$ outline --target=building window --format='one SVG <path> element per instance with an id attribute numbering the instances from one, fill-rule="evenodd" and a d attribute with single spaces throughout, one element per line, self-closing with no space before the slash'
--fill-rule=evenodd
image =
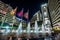
<path id="1" fill-rule="evenodd" d="M 59 19 L 60 19 L 60 17 L 58 17 L 55 21 Z M 58 14 L 58 16 L 59 16 L 59 15 Z"/>
<path id="2" fill-rule="evenodd" d="M 57 22 L 53 24 L 55 24 L 60 22 L 60 20 Z"/>

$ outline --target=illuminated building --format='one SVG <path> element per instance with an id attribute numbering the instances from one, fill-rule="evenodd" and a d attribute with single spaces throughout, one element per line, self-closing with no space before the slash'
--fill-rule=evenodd
<path id="1" fill-rule="evenodd" d="M 30 22 L 31 28 L 30 26 L 31 32 L 31 36 L 35 37 L 39 37 L 38 36 L 41 32 L 40 32 L 42 28 L 41 29 L 42 25 L 42 15 L 40 11 L 40 10 L 36 12 L 33 16 Z M 36 36 L 34 36 L 35 34 Z M 36 30 L 36 28 L 37 28 L 37 29 Z"/>
<path id="2" fill-rule="evenodd" d="M 39 27 L 41 27 L 42 22 L 42 18 L 41 13 L 40 11 L 37 11 L 33 16 L 30 22 L 31 24 L 32 30 L 34 28 L 35 22 L 36 20 L 37 22 Z"/>
<path id="3" fill-rule="evenodd" d="M 11 19 L 10 13 L 9 13 L 12 9 L 12 7 L 0 1 L 0 11 L 2 10 L 3 12 L 3 10 L 6 11 L 3 9 L 7 8 L 6 14 L 0 12 L 0 19 L 0 23 L 2 21 L 2 17 L 6 18 L 5 19 L 4 21 L 6 21 L 10 19 Z M 10 18 L 9 19 L 9 17 L 10 17 Z"/>
<path id="4" fill-rule="evenodd" d="M 12 11 L 12 7 L 10 5 L 6 4 L 1 1 L 0 2 L 0 22 L 4 21 L 4 23 L 9 23 L 7 24 L 12 25 L 14 20 L 14 24 L 14 25 L 18 25 L 19 24 L 19 20 L 18 22 L 15 15 L 13 20 L 13 16 L 10 14 L 10 11 Z M 5 14 L 4 15 L 3 10 L 6 11 L 4 10 L 6 7 L 7 10 Z M 3 19 L 2 20 L 2 18 L 3 18 Z M 1 25 L 1 24 L 0 23 L 0 25 Z"/>
<path id="5" fill-rule="evenodd" d="M 40 11 L 37 11 L 33 16 L 30 22 L 32 25 L 32 27 L 36 20 L 38 23 L 38 25 L 40 21 L 42 25 L 42 15 Z"/>
<path id="6" fill-rule="evenodd" d="M 48 6 L 46 2 L 45 4 L 43 4 L 41 5 L 42 15 L 43 20 L 42 25 L 42 32 L 43 34 L 48 33 L 50 34 L 51 32 L 51 24 L 49 19 L 48 8 L 47 10 Z"/>
<path id="7" fill-rule="evenodd" d="M 60 0 L 48 0 L 48 2 L 49 10 L 52 22 L 53 28 L 55 26 L 59 26 L 60 24 Z"/>

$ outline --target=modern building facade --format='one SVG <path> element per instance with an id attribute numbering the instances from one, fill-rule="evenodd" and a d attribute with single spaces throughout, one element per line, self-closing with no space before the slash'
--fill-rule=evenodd
<path id="1" fill-rule="evenodd" d="M 42 28 L 43 34 L 45 33 L 49 33 L 50 35 L 51 31 L 51 23 L 49 17 L 48 8 L 47 10 L 48 6 L 46 2 L 45 4 L 41 5 L 42 15 L 43 20 L 42 24 Z"/>
<path id="2" fill-rule="evenodd" d="M 11 12 L 13 8 L 9 5 L 1 1 L 0 2 L 0 22 L 9 23 L 7 24 L 12 25 L 14 21 L 14 26 L 15 24 L 18 25 L 19 24 L 19 20 L 18 22 L 15 15 L 13 16 L 9 13 Z"/>
<path id="3" fill-rule="evenodd" d="M 8 19 L 8 20 L 12 18 L 9 18 L 9 17 L 11 17 L 9 12 L 12 10 L 12 7 L 6 4 L 1 1 L 0 1 L 0 18 L 1 20 L 0 21 L 2 21 L 2 17 L 5 18 L 4 21 L 7 21 L 6 19 Z M 5 14 L 3 12 L 7 12 Z M 6 9 L 7 9 L 7 10 Z M 5 10 L 6 10 L 6 11 Z M 9 18 L 9 19 L 8 18 Z"/>
<path id="4" fill-rule="evenodd" d="M 59 26 L 60 24 L 60 0 L 48 0 L 48 3 L 50 15 L 52 21 L 52 25 L 55 26 Z"/>
<path id="5" fill-rule="evenodd" d="M 42 23 L 42 15 L 40 11 L 40 10 L 36 12 L 33 16 L 30 22 L 32 30 L 35 26 L 33 25 L 35 25 L 35 21 L 37 21 L 39 29 L 40 27 L 41 29 Z"/>

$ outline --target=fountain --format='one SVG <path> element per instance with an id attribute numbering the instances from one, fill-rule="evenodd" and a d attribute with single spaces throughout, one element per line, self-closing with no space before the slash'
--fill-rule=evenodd
<path id="1" fill-rule="evenodd" d="M 35 31 L 34 31 L 36 35 L 37 38 L 38 36 L 38 25 L 36 20 L 35 22 Z"/>
<path id="2" fill-rule="evenodd" d="M 45 27 L 42 23 L 42 34 L 45 35 Z"/>
<path id="3" fill-rule="evenodd" d="M 22 23 L 21 21 L 17 30 L 17 34 L 22 34 Z"/>
<path id="4" fill-rule="evenodd" d="M 28 38 L 30 37 L 30 21 L 28 24 L 27 30 Z"/>

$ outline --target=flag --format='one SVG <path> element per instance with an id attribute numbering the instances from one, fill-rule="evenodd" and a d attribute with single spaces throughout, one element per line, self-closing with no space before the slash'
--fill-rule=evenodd
<path id="1" fill-rule="evenodd" d="M 17 7 L 14 9 L 9 13 L 13 16 L 16 12 L 17 8 Z"/>
<path id="2" fill-rule="evenodd" d="M 26 23 L 27 22 L 29 21 L 28 16 L 28 12 L 30 11 L 28 11 L 24 13 L 23 15 L 23 19 Z"/>
<path id="3" fill-rule="evenodd" d="M 22 20 L 23 14 L 23 9 L 16 14 L 16 19 L 20 21 Z"/>
<path id="4" fill-rule="evenodd" d="M 25 14 L 24 12 L 24 18 L 28 20 L 28 10 Z"/>
<path id="5" fill-rule="evenodd" d="M 21 11 L 17 13 L 18 18 L 19 17 L 22 17 L 23 15 L 23 8 Z"/>

